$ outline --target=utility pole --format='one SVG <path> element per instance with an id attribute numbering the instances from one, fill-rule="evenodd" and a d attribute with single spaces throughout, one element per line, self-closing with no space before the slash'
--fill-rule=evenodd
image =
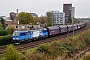
<path id="1" fill-rule="evenodd" d="M 52 21 L 52 27 L 54 23 L 53 21 L 53 17 L 51 17 Z"/>
<path id="2" fill-rule="evenodd" d="M 74 28 L 73 17 L 72 16 L 72 21 L 73 33 L 73 37 L 74 35 Z"/>
<path id="3" fill-rule="evenodd" d="M 73 13 L 73 9 L 71 7 L 71 17 L 72 21 L 73 33 L 73 37 L 74 35 L 74 25 L 73 16 L 74 18 Z"/>

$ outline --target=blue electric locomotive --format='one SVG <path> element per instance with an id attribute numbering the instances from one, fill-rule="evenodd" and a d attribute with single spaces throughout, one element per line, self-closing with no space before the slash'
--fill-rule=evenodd
<path id="1" fill-rule="evenodd" d="M 42 29 L 33 30 L 25 31 L 14 31 L 13 34 L 12 39 L 13 37 L 13 43 L 18 44 L 22 43 L 23 42 L 27 42 L 36 40 L 46 38 L 44 37 L 48 37 L 48 32 L 46 28 Z"/>
<path id="2" fill-rule="evenodd" d="M 32 39 L 33 36 L 31 32 L 25 31 L 14 31 L 13 34 L 12 39 L 13 37 L 13 43 L 19 44 L 23 41 L 27 41 L 28 39 Z"/>

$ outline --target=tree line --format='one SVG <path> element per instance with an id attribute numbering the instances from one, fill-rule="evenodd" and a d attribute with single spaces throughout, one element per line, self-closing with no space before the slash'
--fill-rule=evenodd
<path id="1" fill-rule="evenodd" d="M 19 23 L 22 24 L 37 24 L 39 22 L 41 24 L 46 24 L 46 26 L 53 26 L 54 24 L 54 16 L 52 12 L 46 12 L 46 16 L 41 15 L 40 17 L 36 16 L 37 17 L 33 17 L 30 13 L 26 12 L 22 12 L 20 13 L 19 13 L 16 19 L 18 21 L 19 19 Z M 1 19 L 0 19 L 2 27 L 5 28 L 5 21 L 1 16 Z M 68 23 L 72 23 L 71 14 L 68 18 Z"/>
<path id="2" fill-rule="evenodd" d="M 37 24 L 38 21 L 40 24 L 46 24 L 48 26 L 52 26 L 53 21 L 53 17 L 54 17 L 52 13 L 51 12 L 47 12 L 46 15 L 47 16 L 42 16 L 42 15 L 39 17 L 33 17 L 30 13 L 24 12 L 20 12 L 22 13 L 19 13 L 17 17 L 17 22 L 19 19 L 20 24 Z"/>

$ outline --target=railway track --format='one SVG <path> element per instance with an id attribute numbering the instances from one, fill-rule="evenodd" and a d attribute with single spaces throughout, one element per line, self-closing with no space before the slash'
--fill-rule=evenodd
<path id="1" fill-rule="evenodd" d="M 72 36 L 73 36 L 73 32 L 71 32 L 66 34 L 65 34 L 54 37 L 41 40 L 33 42 L 28 43 L 26 44 L 18 45 L 14 45 L 15 48 L 19 51 L 25 50 L 39 46 L 41 44 L 46 43 L 50 43 L 54 41 L 58 40 Z M 79 30 L 75 31 L 75 35 L 81 33 L 83 31 L 88 29 L 89 28 L 88 24 L 87 26 Z M 0 46 L 0 54 L 3 54 L 5 51 L 6 46 L 2 46 L 1 48 Z"/>

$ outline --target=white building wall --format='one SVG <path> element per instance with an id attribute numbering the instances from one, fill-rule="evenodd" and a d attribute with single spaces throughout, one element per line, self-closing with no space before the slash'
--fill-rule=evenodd
<path id="1" fill-rule="evenodd" d="M 51 11 L 54 15 L 54 24 L 56 25 L 65 24 L 65 13 L 63 12 L 55 11 Z"/>

